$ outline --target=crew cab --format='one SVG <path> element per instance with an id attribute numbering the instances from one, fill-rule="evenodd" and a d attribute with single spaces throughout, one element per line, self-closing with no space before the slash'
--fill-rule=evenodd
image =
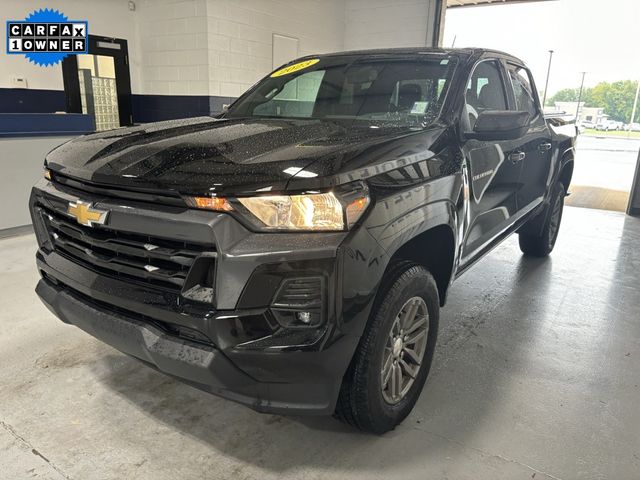
<path id="1" fill-rule="evenodd" d="M 573 174 L 575 127 L 544 119 L 533 78 L 523 62 L 505 53 L 480 49 L 419 49 L 346 52 L 300 58 L 278 69 L 251 88 L 219 116 L 156 123 L 91 134 L 70 141 L 47 154 L 44 178 L 34 186 L 29 204 L 39 245 L 36 257 L 41 278 L 35 290 L 54 315 L 156 369 L 199 388 L 260 411 L 279 414 L 334 415 L 359 429 L 380 434 L 394 428 L 411 412 L 427 378 L 436 345 L 440 308 L 445 305 L 450 284 L 511 234 L 517 234 L 524 255 L 548 256 L 558 235 L 564 201 Z"/>

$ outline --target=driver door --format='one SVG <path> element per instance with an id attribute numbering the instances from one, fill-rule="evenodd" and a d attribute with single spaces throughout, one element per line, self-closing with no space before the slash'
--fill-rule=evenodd
<path id="1" fill-rule="evenodd" d="M 522 164 L 522 154 L 519 140 L 491 141 L 481 141 L 474 139 L 465 139 L 462 147 L 467 166 L 469 186 L 469 202 L 468 225 L 462 249 L 462 263 L 472 260 L 473 256 L 489 244 L 501 233 L 510 226 L 518 210 L 518 193 Z M 478 116 L 487 110 L 509 110 L 509 102 L 507 76 L 502 62 L 497 59 L 481 60 L 475 67 L 468 83 L 461 122 L 461 130 L 468 133 L 472 132 Z"/>

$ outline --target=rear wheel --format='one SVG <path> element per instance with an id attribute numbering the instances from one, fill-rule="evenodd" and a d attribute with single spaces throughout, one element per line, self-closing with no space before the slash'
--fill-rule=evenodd
<path id="1" fill-rule="evenodd" d="M 552 196 L 549 205 L 542 213 L 546 218 L 540 235 L 534 235 L 522 232 L 519 236 L 519 243 L 521 251 L 527 255 L 538 257 L 543 257 L 549 255 L 554 248 L 559 232 L 564 205 L 565 191 L 564 186 L 561 182 L 557 182 L 552 191 Z"/>
<path id="2" fill-rule="evenodd" d="M 382 289 L 360 343 L 344 379 L 336 409 L 336 416 L 341 420 L 359 429 L 380 434 L 393 429 L 410 413 L 420 394 L 429 372 L 436 344 L 439 314 L 439 299 L 435 280 L 425 268 L 408 262 L 402 262 L 391 267 L 387 275 L 389 279 Z"/>

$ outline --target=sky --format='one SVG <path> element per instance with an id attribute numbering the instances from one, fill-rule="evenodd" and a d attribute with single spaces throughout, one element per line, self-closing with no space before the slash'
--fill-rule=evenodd
<path id="1" fill-rule="evenodd" d="M 554 50 L 548 92 L 550 96 L 560 89 L 580 86 L 581 72 L 586 71 L 585 86 L 593 86 L 601 81 L 640 80 L 640 0 L 556 0 L 534 3 L 448 9 L 446 16 L 443 47 L 451 47 L 455 37 L 455 47 L 482 47 L 503 50 L 520 58 L 531 68 L 538 90 L 543 91 L 547 72 L 550 49 Z"/>

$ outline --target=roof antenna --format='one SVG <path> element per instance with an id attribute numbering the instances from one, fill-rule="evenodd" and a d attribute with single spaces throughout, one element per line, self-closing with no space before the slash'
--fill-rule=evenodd
<path id="1" fill-rule="evenodd" d="M 451 48 L 454 48 L 455 47 L 455 43 L 457 38 L 457 35 L 454 35 L 454 38 L 452 43 Z"/>

